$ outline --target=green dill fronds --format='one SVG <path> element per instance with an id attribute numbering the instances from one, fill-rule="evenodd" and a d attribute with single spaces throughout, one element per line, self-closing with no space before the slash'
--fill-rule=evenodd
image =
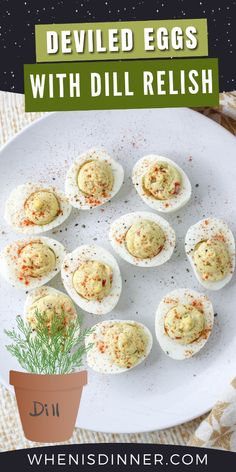
<path id="1" fill-rule="evenodd" d="M 16 320 L 17 324 L 17 329 L 5 330 L 6 335 L 11 339 L 12 343 L 6 347 L 12 356 L 16 357 L 22 368 L 31 373 L 44 374 L 65 374 L 73 372 L 81 368 L 83 364 L 83 358 L 85 354 L 91 347 L 91 345 L 85 347 L 84 342 L 85 337 L 91 333 L 91 329 L 80 330 L 81 321 L 80 316 L 66 323 L 66 316 L 64 313 L 62 317 L 53 316 L 49 328 L 47 318 L 45 314 L 37 311 L 35 313 L 36 327 L 34 331 L 29 323 L 24 321 L 21 316 L 17 316 Z"/>

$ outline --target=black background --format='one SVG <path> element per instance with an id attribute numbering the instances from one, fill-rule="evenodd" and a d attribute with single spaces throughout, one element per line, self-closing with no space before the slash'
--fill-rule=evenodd
<path id="1" fill-rule="evenodd" d="M 214 472 L 217 470 L 231 472 L 235 471 L 236 458 L 236 454 L 232 452 L 228 452 L 214 449 L 207 449 L 183 446 L 144 444 L 121 444 L 114 443 L 110 444 L 85 444 L 52 446 L 6 452 L 0 454 L 0 467 L 2 471 L 18 470 L 26 472 L 34 470 L 52 472 L 58 472 L 62 470 L 65 472 L 71 471 L 92 472 L 126 472 L 127 470 L 131 472 L 140 472 L 144 471 L 153 472 L 163 471 L 170 472 L 181 472 L 185 471 L 194 472 Z M 124 465 L 120 464 L 111 466 L 109 463 L 106 465 L 87 465 L 85 460 L 85 465 L 80 464 L 65 465 L 63 466 L 57 465 L 57 460 L 53 466 L 52 461 L 48 461 L 47 465 L 43 465 L 44 460 L 40 465 L 31 466 L 27 457 L 28 453 L 32 457 L 35 452 L 39 458 L 41 453 L 43 458 L 45 454 L 51 458 L 53 454 L 67 454 L 65 456 L 78 454 L 88 456 L 88 454 L 93 454 L 97 457 L 98 454 L 108 454 L 109 456 L 119 454 L 124 455 L 125 453 L 129 456 L 132 454 L 137 455 L 152 454 L 162 454 L 164 459 L 163 464 L 149 465 Z M 172 454 L 179 454 L 182 459 L 185 454 L 194 455 L 194 459 L 198 453 L 202 458 L 207 452 L 207 466 L 205 463 L 201 464 L 195 460 L 191 465 L 183 465 L 180 461 L 180 465 L 173 465 L 170 459 Z M 172 461 L 176 462 L 179 459 L 175 456 Z M 189 461 L 187 456 L 185 462 Z"/>
<path id="2" fill-rule="evenodd" d="M 220 91 L 226 91 L 235 90 L 235 57 L 233 51 L 236 36 L 233 22 L 236 10 L 236 0 L 129 0 L 123 1 L 115 0 L 59 0 L 55 1 L 49 0 L 0 0 L 1 10 L 0 48 L 1 55 L 0 89 L 15 92 L 23 92 L 23 63 L 35 63 L 35 53 L 34 24 L 47 23 L 61 23 L 107 21 L 189 18 L 207 18 L 209 35 L 209 57 L 219 57 L 220 75 Z"/>

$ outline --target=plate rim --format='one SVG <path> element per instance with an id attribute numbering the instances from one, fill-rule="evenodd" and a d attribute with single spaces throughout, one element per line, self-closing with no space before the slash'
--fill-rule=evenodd
<path id="1" fill-rule="evenodd" d="M 37 118 L 33 121 L 24 126 L 24 127 L 9 138 L 6 142 L 1 145 L 0 150 L 0 154 L 16 139 L 22 134 L 23 134 L 29 130 L 32 127 L 36 126 L 39 122 L 49 118 L 54 115 L 58 115 L 66 113 L 90 113 L 94 112 L 96 113 L 101 112 L 105 114 L 107 112 L 124 112 L 132 110 L 138 110 L 136 111 L 145 110 L 164 110 L 161 108 L 146 108 L 134 109 L 128 108 L 130 109 L 116 109 L 108 110 L 110 109 L 100 110 L 80 110 L 62 111 L 48 112 L 44 112 L 45 114 Z M 202 120 L 206 119 L 209 124 L 210 121 L 212 125 L 224 132 L 229 136 L 235 139 L 235 137 L 230 131 L 214 120 L 192 108 L 186 107 L 168 107 L 163 109 L 173 110 L 186 110 L 198 115 Z"/>

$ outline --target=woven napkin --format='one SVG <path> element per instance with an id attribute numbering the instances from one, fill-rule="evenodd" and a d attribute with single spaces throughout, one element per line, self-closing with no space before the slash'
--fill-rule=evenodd
<path id="1" fill-rule="evenodd" d="M 207 418 L 203 420 L 190 441 L 189 445 L 194 446 L 207 447 L 232 451 L 236 452 L 236 376 L 227 388 L 221 398 L 216 404 Z"/>

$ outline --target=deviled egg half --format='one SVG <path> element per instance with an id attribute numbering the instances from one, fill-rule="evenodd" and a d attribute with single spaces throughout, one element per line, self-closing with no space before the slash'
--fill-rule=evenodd
<path id="1" fill-rule="evenodd" d="M 151 212 L 133 212 L 122 216 L 114 221 L 110 227 L 109 236 L 110 243 L 119 256 L 128 262 L 134 265 L 144 267 L 152 267 L 161 265 L 171 258 L 175 245 L 175 233 L 173 229 L 165 219 Z"/>
<path id="2" fill-rule="evenodd" d="M 109 374 L 117 374 L 125 372 L 135 367 L 145 360 L 151 351 L 152 345 L 152 336 L 148 328 L 141 323 L 134 321 L 112 320 L 108 320 L 97 324 L 93 328 L 92 332 L 86 337 L 85 344 L 91 346 L 87 353 L 87 361 L 89 366 L 94 370 L 100 373 Z"/>
<path id="3" fill-rule="evenodd" d="M 160 346 L 165 353 L 172 358 L 178 360 L 189 358 L 196 354 L 205 344 L 209 338 L 214 324 L 214 313 L 212 303 L 206 295 L 197 292 L 193 290 L 182 288 L 184 289 L 177 289 L 167 294 L 162 300 L 159 305 L 156 313 L 155 328 L 157 340 Z"/>
<path id="4" fill-rule="evenodd" d="M 62 224 L 69 216 L 72 208 L 65 195 L 53 187 L 44 187 L 35 183 L 26 183 L 15 188 L 11 193 L 5 205 L 5 218 L 7 222 L 16 232 L 24 234 L 37 234 L 48 231 Z"/>
<path id="5" fill-rule="evenodd" d="M 154 210 L 165 213 L 169 213 L 183 207 L 189 200 L 191 196 L 191 185 L 189 179 L 184 171 L 174 162 L 166 157 L 150 154 L 138 160 L 133 169 L 132 177 L 133 183 L 137 192 L 144 202 Z"/>
<path id="6" fill-rule="evenodd" d="M 122 285 L 121 277 L 119 267 L 115 259 L 108 251 L 97 245 L 82 245 L 76 249 L 71 253 L 67 254 L 63 262 L 62 269 L 62 281 L 67 292 L 77 305 L 87 312 L 98 315 L 102 315 L 111 311 L 117 304 L 121 293 Z"/>
<path id="7" fill-rule="evenodd" d="M 66 253 L 64 246 L 56 240 L 45 237 L 40 237 L 36 238 L 28 237 L 28 238 L 15 241 L 5 247 L 0 255 L 0 273 L 12 286 L 26 290 L 30 290 L 41 286 L 45 284 L 60 272 L 61 266 Z"/>
<path id="8" fill-rule="evenodd" d="M 123 184 L 124 176 L 124 172 L 122 166 L 108 154 L 105 150 L 95 149 L 91 149 L 79 156 L 69 169 L 66 176 L 65 189 L 66 194 L 72 206 L 83 210 L 87 210 L 104 204 L 117 194 Z"/>
<path id="9" fill-rule="evenodd" d="M 220 219 L 214 218 L 207 218 L 202 220 L 190 227 L 186 235 L 185 242 L 185 250 L 195 275 L 200 284 L 207 289 L 214 290 L 218 290 L 225 286 L 231 279 L 235 268 L 235 243 L 233 234 L 226 223 Z"/>
<path id="10" fill-rule="evenodd" d="M 44 316 L 46 320 L 46 324 L 49 330 L 51 326 L 52 321 L 55 316 L 61 321 L 61 329 L 66 328 L 71 321 L 76 319 L 77 313 L 74 305 L 71 299 L 64 293 L 54 288 L 48 286 L 44 286 L 35 289 L 30 292 L 27 296 L 24 308 L 24 313 L 26 321 L 29 323 L 34 331 L 37 327 L 37 321 L 35 316 L 37 312 Z"/>

